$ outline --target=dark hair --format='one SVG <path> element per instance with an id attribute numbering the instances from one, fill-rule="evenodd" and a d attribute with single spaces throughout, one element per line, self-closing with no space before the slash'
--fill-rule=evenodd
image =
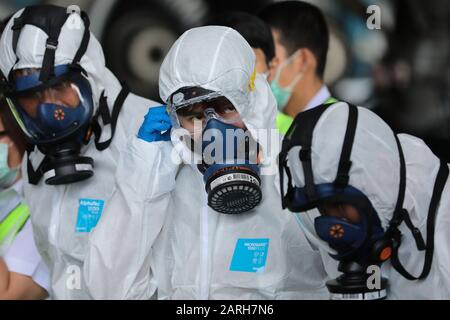
<path id="1" fill-rule="evenodd" d="M 296 1 L 286 1 L 272 4 L 264 8 L 258 15 L 273 28 L 280 32 L 280 42 L 286 49 L 289 55 L 301 48 L 306 48 L 312 51 L 317 60 L 317 67 L 316 74 L 321 78 L 323 78 L 326 62 L 329 40 L 329 33 L 325 17 L 319 8 L 306 2 Z"/>
<path id="2" fill-rule="evenodd" d="M 234 11 L 228 11 L 230 12 L 223 13 L 208 21 L 207 25 L 218 25 L 232 28 L 241 34 L 244 39 L 249 43 L 252 48 L 259 48 L 264 52 L 267 64 L 275 57 L 274 40 L 270 28 L 262 19 L 255 15 L 244 12 Z"/>
<path id="3" fill-rule="evenodd" d="M 7 105 L 5 99 L 0 99 L 0 118 L 3 123 L 4 128 L 7 135 L 12 141 L 15 145 L 19 151 L 21 158 L 26 150 L 27 142 L 24 134 L 18 125 L 11 111 Z"/>

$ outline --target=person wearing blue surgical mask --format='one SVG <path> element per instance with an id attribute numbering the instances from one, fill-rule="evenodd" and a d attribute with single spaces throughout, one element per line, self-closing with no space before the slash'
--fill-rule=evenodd
<path id="1" fill-rule="evenodd" d="M 323 104 L 329 104 L 337 101 L 331 95 L 323 81 L 329 42 L 329 33 L 324 15 L 316 6 L 300 1 L 286 1 L 269 5 L 262 10 L 259 15 L 271 28 L 275 44 L 275 57 L 273 61 L 268 79 L 271 84 L 271 88 L 277 102 L 279 113 L 277 117 L 277 128 L 285 135 L 296 115 L 301 112 Z"/>

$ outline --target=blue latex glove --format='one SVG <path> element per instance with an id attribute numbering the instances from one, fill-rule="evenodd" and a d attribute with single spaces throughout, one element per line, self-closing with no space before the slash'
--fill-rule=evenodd
<path id="1" fill-rule="evenodd" d="M 137 136 L 138 138 L 148 142 L 165 141 L 170 141 L 171 120 L 166 110 L 166 106 L 160 106 L 156 107 L 151 107 L 148 112 L 144 119 L 144 121 L 140 128 Z"/>

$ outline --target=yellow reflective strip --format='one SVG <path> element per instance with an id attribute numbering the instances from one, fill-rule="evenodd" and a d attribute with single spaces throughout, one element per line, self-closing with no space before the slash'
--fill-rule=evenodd
<path id="1" fill-rule="evenodd" d="M 8 98 L 6 98 L 7 103 L 16 121 L 21 129 L 27 136 L 31 138 L 32 137 L 28 132 L 15 107 L 13 102 Z"/>
<path id="2" fill-rule="evenodd" d="M 331 97 L 327 99 L 324 104 L 333 104 L 338 102 L 338 100 L 333 97 Z"/>
<path id="3" fill-rule="evenodd" d="M 24 225 L 29 217 L 29 212 L 28 207 L 24 204 L 20 204 L 6 217 L 0 225 L 0 245 L 6 240 L 12 240 L 18 232 Z"/>
<path id="4" fill-rule="evenodd" d="M 288 130 L 292 124 L 294 120 L 292 117 L 283 113 L 279 112 L 276 119 L 276 126 L 279 131 L 283 134 L 286 134 Z"/>
<path id="5" fill-rule="evenodd" d="M 294 118 L 281 112 L 279 112 L 276 119 L 276 126 L 279 131 L 283 134 L 285 135 L 294 121 Z M 338 100 L 332 97 L 330 97 L 324 102 L 325 106 L 327 104 L 333 104 L 338 102 Z"/>
<path id="6" fill-rule="evenodd" d="M 253 72 L 251 76 L 250 77 L 248 87 L 249 91 L 252 92 L 255 90 L 255 81 L 257 72 L 256 71 L 256 67 L 255 67 Z"/>

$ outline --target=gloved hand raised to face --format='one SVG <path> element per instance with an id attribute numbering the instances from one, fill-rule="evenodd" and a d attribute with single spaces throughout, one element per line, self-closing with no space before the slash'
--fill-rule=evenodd
<path id="1" fill-rule="evenodd" d="M 138 138 L 148 142 L 165 141 L 170 141 L 170 130 L 172 126 L 170 117 L 166 110 L 166 106 L 162 105 L 157 107 L 151 107 L 148 112 L 144 119 L 144 121 L 139 130 L 138 134 Z"/>

